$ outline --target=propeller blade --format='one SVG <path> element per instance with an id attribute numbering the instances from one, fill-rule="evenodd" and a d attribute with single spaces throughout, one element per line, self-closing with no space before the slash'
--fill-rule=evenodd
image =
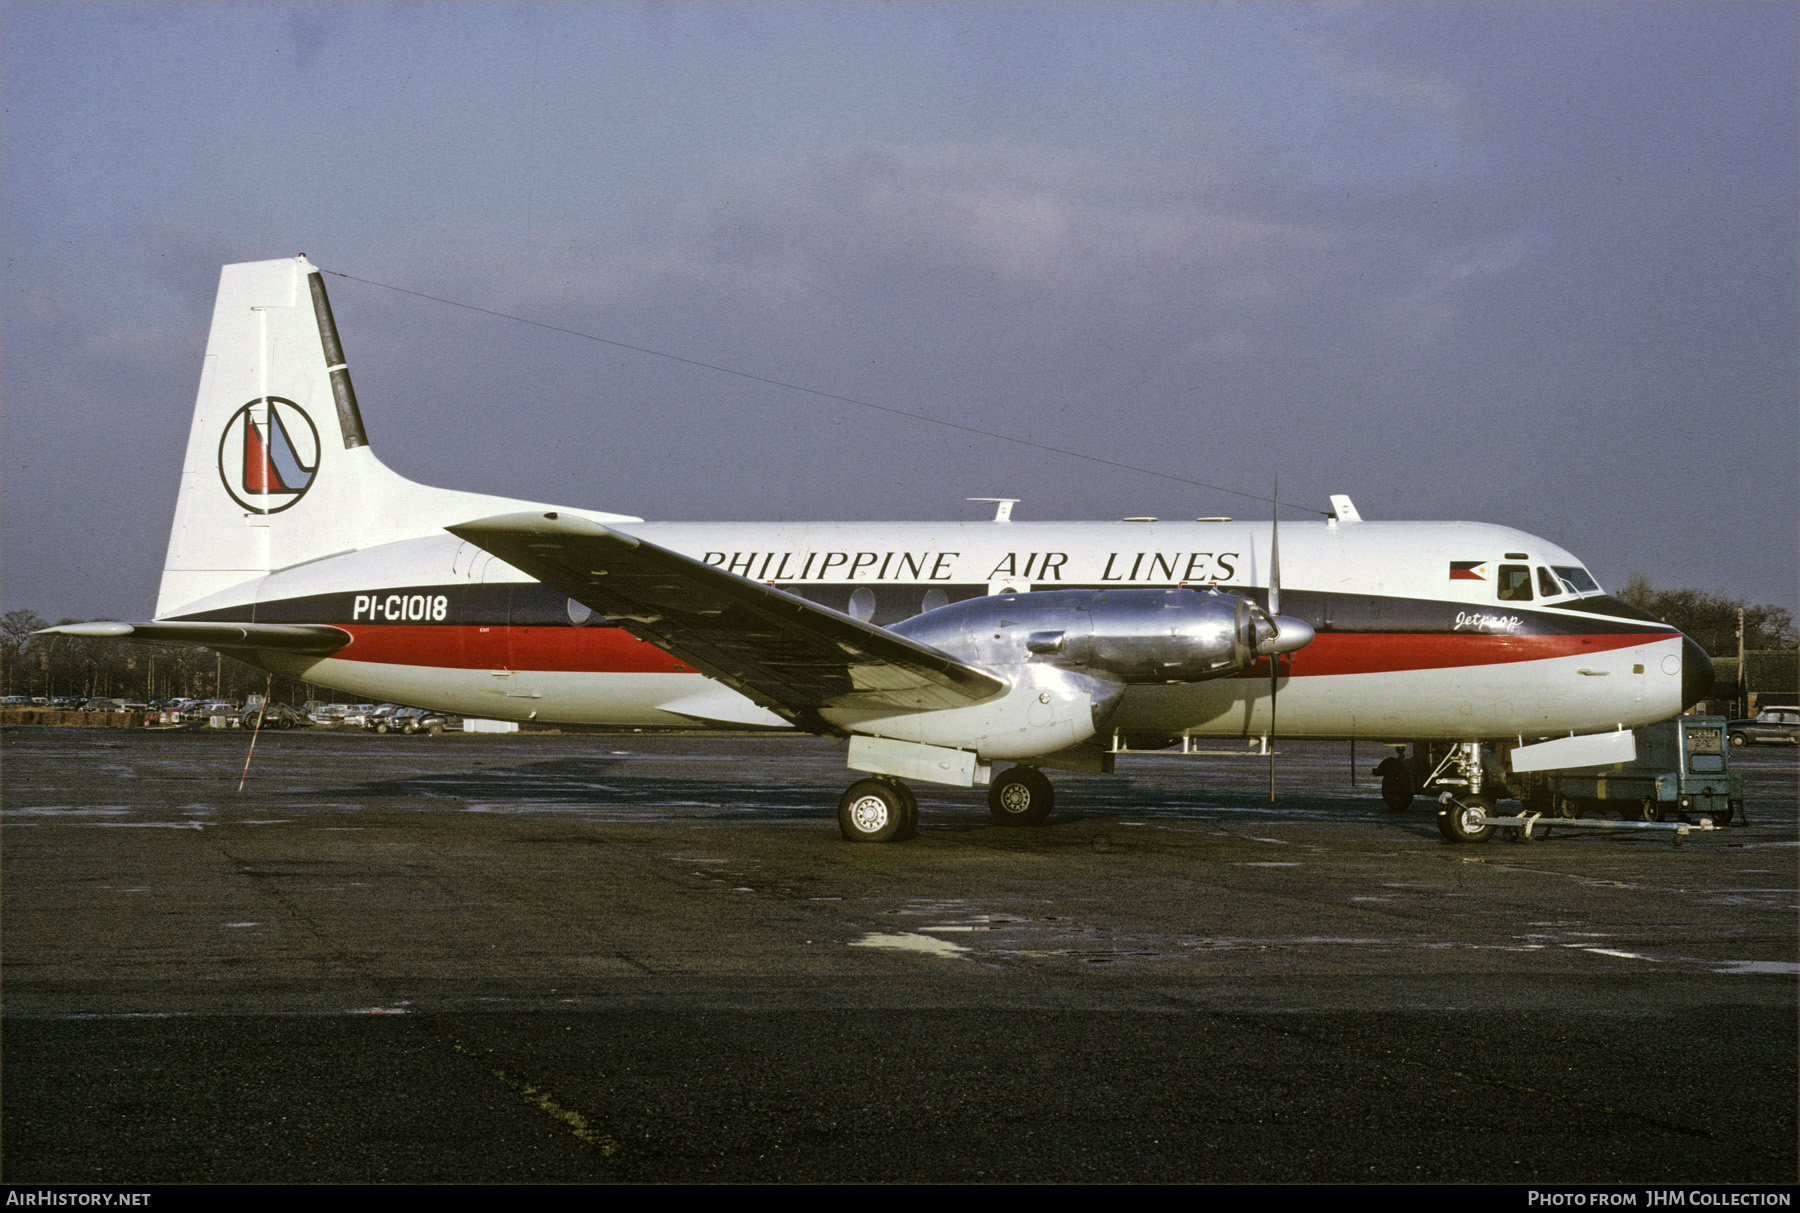
<path id="1" fill-rule="evenodd" d="M 1280 578 L 1278 529 L 1279 525 L 1278 510 L 1279 474 L 1275 474 L 1272 495 L 1272 513 L 1270 579 L 1268 598 L 1268 611 L 1272 621 L 1280 614 Z M 1276 718 L 1280 652 L 1271 652 L 1269 656 L 1270 668 L 1270 715 L 1268 737 L 1268 771 L 1270 804 L 1275 803 L 1275 780 Z"/>
<path id="2" fill-rule="evenodd" d="M 1268 598 L 1268 611 L 1271 617 L 1278 616 L 1280 612 L 1280 578 L 1278 524 L 1278 474 L 1274 482 L 1275 487 L 1272 493 L 1272 526 L 1271 539 L 1270 584 Z"/>
<path id="3" fill-rule="evenodd" d="M 1268 760 L 1269 798 L 1272 805 L 1275 801 L 1275 762 L 1277 681 L 1279 673 L 1280 654 L 1271 654 L 1269 658 L 1271 667 L 1270 682 L 1270 713 L 1268 743 Z"/>

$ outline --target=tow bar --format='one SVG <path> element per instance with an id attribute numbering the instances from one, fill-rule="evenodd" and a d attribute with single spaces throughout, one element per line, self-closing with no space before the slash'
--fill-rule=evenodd
<path id="1" fill-rule="evenodd" d="M 1679 846 L 1691 832 L 1713 832 L 1722 829 L 1709 819 L 1697 823 L 1675 822 L 1611 821 L 1580 818 L 1547 817 L 1541 812 L 1527 812 L 1514 816 L 1498 816 L 1483 812 L 1476 815 L 1470 824 L 1477 827 L 1490 826 L 1510 831 L 1511 841 L 1529 843 L 1547 836 L 1550 829 L 1618 830 L 1664 832 L 1670 834 L 1672 845 Z M 1451 804 L 1455 798 L 1447 792 L 1438 797 L 1441 805 Z"/>

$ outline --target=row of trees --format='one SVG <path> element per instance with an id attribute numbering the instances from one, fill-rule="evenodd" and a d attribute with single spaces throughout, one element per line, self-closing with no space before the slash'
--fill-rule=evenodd
<path id="1" fill-rule="evenodd" d="M 134 698 L 148 701 L 178 697 L 244 700 L 250 693 L 270 693 L 277 702 L 300 703 L 314 697 L 315 685 L 268 673 L 196 645 L 131 643 L 66 636 L 39 637 L 32 634 L 52 624 L 32 610 L 13 610 L 0 615 L 0 694 L 54 697 L 68 696 Z M 80 622 L 67 618 L 57 623 Z"/>
<path id="2" fill-rule="evenodd" d="M 1766 604 L 1753 605 L 1726 595 L 1691 589 L 1657 590 L 1641 572 L 1631 577 L 1617 597 L 1680 629 L 1714 657 L 1736 657 L 1739 649 L 1738 630 L 1741 611 L 1744 631 L 1743 647 L 1746 651 L 1791 650 L 1796 648 L 1796 624 L 1789 610 Z"/>

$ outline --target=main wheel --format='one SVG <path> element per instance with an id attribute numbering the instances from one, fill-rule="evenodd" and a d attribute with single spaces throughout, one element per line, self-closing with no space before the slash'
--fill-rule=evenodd
<path id="1" fill-rule="evenodd" d="M 918 832 L 918 804 L 916 795 L 908 785 L 897 778 L 885 776 L 878 778 L 896 792 L 901 799 L 903 816 L 900 833 L 896 837 L 900 840 L 916 837 Z"/>
<path id="2" fill-rule="evenodd" d="M 1485 796 L 1471 795 L 1452 800 L 1440 807 L 1437 816 L 1438 827 L 1446 840 L 1457 843 L 1480 843 L 1490 839 L 1497 827 L 1482 822 L 1482 818 L 1493 811 L 1493 802 Z"/>
<path id="3" fill-rule="evenodd" d="M 1048 819 L 1054 804 L 1054 790 L 1049 780 L 1036 768 L 1016 765 L 994 779 L 987 794 L 992 817 L 1001 825 L 1041 825 Z"/>
<path id="4" fill-rule="evenodd" d="M 880 779 L 864 779 L 853 784 L 839 800 L 838 819 L 842 836 L 850 842 L 889 842 L 902 836 L 908 821 L 907 805 L 908 799 L 896 785 Z"/>
<path id="5" fill-rule="evenodd" d="M 1645 822 L 1660 822 L 1666 819 L 1667 811 L 1661 803 L 1652 797 L 1647 797 L 1639 807 L 1637 816 L 1638 820 Z"/>
<path id="6" fill-rule="evenodd" d="M 1552 795 L 1552 808 L 1555 816 L 1567 820 L 1573 820 L 1580 817 L 1580 806 L 1576 799 L 1558 792 Z"/>
<path id="7" fill-rule="evenodd" d="M 1381 796 L 1388 809 L 1398 812 L 1407 809 L 1414 799 L 1416 789 L 1411 773 L 1400 759 L 1392 758 L 1381 764 L 1382 774 Z"/>

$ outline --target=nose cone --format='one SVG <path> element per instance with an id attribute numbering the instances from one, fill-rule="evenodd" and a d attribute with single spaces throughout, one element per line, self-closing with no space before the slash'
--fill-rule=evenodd
<path id="1" fill-rule="evenodd" d="M 1265 654 L 1285 654 L 1293 652 L 1311 643 L 1315 636 L 1315 629 L 1303 620 L 1287 616 L 1277 616 L 1272 620 L 1277 629 L 1277 634 L 1262 644 L 1261 651 Z"/>
<path id="2" fill-rule="evenodd" d="M 1715 671 L 1709 656 L 1695 641 L 1684 635 L 1682 658 L 1682 700 L 1684 708 L 1709 697 L 1715 685 Z"/>

